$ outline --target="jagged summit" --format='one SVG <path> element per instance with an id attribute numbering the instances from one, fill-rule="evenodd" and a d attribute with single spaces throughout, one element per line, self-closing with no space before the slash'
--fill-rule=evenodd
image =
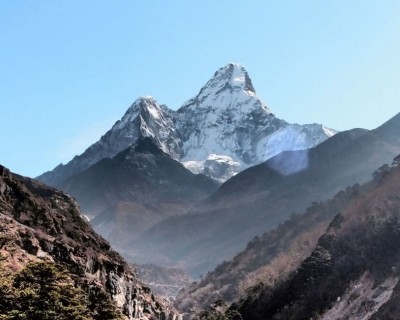
<path id="1" fill-rule="evenodd" d="M 251 80 L 246 69 L 241 64 L 235 63 L 229 63 L 229 64 L 215 72 L 214 77 L 206 84 L 206 88 L 208 85 L 223 84 L 225 87 L 222 89 L 237 90 L 244 90 L 254 94 L 256 93 Z"/>
<path id="2" fill-rule="evenodd" d="M 177 111 L 181 113 L 188 109 L 208 109 L 211 105 L 221 110 L 228 109 L 240 109 L 240 111 L 244 112 L 252 110 L 252 108 L 249 109 L 245 108 L 252 104 L 256 109 L 260 108 L 267 113 L 271 113 L 268 107 L 258 98 L 250 77 L 247 71 L 241 64 L 235 63 L 230 63 L 215 72 L 213 77 L 203 86 L 198 95 L 184 103 L 182 107 Z"/>
<path id="3" fill-rule="evenodd" d="M 134 121 L 136 117 L 140 116 L 147 119 L 147 118 L 152 117 L 155 121 L 163 119 L 163 112 L 161 108 L 157 102 L 153 97 L 149 96 L 141 97 L 136 99 L 134 103 L 130 106 L 121 120 L 117 122 L 116 127 L 123 127 L 128 123 Z"/>

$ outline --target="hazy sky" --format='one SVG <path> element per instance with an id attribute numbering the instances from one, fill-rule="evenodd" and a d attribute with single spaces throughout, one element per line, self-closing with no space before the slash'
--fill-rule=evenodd
<path id="1" fill-rule="evenodd" d="M 125 111 L 138 96 L 151 95 L 175 110 L 185 101 L 195 95 L 216 70 L 230 62 L 240 62 L 248 71 L 258 94 L 277 116 L 290 122 L 305 123 L 318 122 L 339 130 L 357 127 L 374 128 L 400 111 L 400 1 L 352 0 L 279 1 L 265 0 L 253 1 L 217 0 L 188 1 L 80 0 L 64 1 L 2 0 L 0 4 L 0 163 L 23 175 L 35 176 L 71 159 L 100 138 Z"/>

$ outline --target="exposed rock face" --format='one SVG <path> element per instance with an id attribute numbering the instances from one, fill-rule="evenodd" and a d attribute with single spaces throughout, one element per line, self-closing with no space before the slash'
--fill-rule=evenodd
<path id="1" fill-rule="evenodd" d="M 150 289 L 140 283 L 134 272 L 103 238 L 94 233 L 87 221 L 83 217 L 73 199 L 69 196 L 55 189 L 50 188 L 36 181 L 12 174 L 8 169 L 0 166 L 0 225 L 1 235 L 0 252 L 5 259 L 3 263 L 14 271 L 24 266 L 27 262 L 42 259 L 49 260 L 66 267 L 71 275 L 80 279 L 85 283 L 86 291 L 105 290 L 128 319 L 179 319 L 178 314 L 163 301 L 154 297 Z"/>
<path id="2" fill-rule="evenodd" d="M 317 124 L 304 125 L 290 124 L 277 118 L 256 94 L 250 78 L 243 66 L 231 63 L 217 71 L 196 96 L 188 101 L 176 112 L 163 105 L 159 105 L 153 97 L 142 97 L 136 100 L 121 119 L 97 142 L 90 147 L 82 154 L 77 156 L 66 165 L 60 165 L 52 171 L 45 173 L 38 178 L 48 184 L 56 186 L 69 177 L 88 168 L 103 158 L 111 158 L 145 136 L 152 138 L 159 147 L 173 158 L 184 162 L 193 161 L 201 163 L 209 160 L 209 156 L 213 154 L 220 157 L 219 163 L 226 159 L 225 166 L 233 166 L 225 170 L 207 170 L 207 166 L 195 166 L 196 173 L 204 173 L 217 180 L 224 181 L 243 169 L 266 160 L 284 150 L 295 150 L 313 147 L 337 132 Z"/>

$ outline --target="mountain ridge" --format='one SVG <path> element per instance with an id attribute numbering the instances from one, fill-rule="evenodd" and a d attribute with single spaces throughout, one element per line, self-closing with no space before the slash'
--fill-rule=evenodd
<path id="1" fill-rule="evenodd" d="M 141 138 L 135 143 L 112 158 L 103 159 L 94 165 L 64 181 L 61 185 L 62 189 L 76 198 L 79 202 L 81 207 L 91 220 L 92 226 L 116 246 L 120 247 L 133 237 L 144 232 L 155 223 L 172 214 L 184 213 L 196 202 L 202 200 L 218 187 L 217 183 L 203 175 L 196 175 L 189 171 L 179 162 L 173 159 L 156 144 L 152 138 Z"/>

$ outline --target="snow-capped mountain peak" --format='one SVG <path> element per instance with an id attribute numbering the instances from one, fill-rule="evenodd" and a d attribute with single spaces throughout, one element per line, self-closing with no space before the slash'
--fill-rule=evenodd
<path id="1" fill-rule="evenodd" d="M 97 142 L 90 147 L 81 155 L 76 157 L 69 163 L 39 177 L 43 181 L 54 185 L 66 178 L 89 167 L 105 157 L 111 158 L 141 138 L 146 137 L 152 138 L 158 147 L 173 158 L 182 162 L 194 172 L 202 172 L 221 182 L 247 167 L 264 161 L 282 151 L 303 149 L 313 147 L 336 132 L 320 125 L 293 125 L 277 118 L 257 95 L 248 73 L 242 65 L 235 63 L 231 63 L 217 70 L 196 96 L 184 103 L 180 109 L 175 112 L 164 105 L 159 105 L 152 96 L 139 97 L 128 109 L 123 117 Z"/>
<path id="2" fill-rule="evenodd" d="M 131 106 L 119 122 L 117 122 L 111 130 L 116 137 L 117 142 L 124 138 L 125 142 L 122 147 L 126 147 L 131 144 L 135 143 L 138 138 L 143 137 L 149 137 L 154 139 L 155 143 L 165 152 L 169 154 L 177 160 L 180 156 L 180 141 L 173 122 L 173 112 L 168 112 L 167 106 L 161 106 L 152 96 L 148 96 L 144 97 L 139 97 Z"/>
<path id="3" fill-rule="evenodd" d="M 226 66 L 217 70 L 212 78 L 206 83 L 197 96 L 186 102 L 177 112 L 180 117 L 178 124 L 178 129 L 181 133 L 183 138 L 184 154 L 183 161 L 205 161 L 211 153 L 230 157 L 233 161 L 248 165 L 258 161 L 255 140 L 259 139 L 258 131 L 270 127 L 275 131 L 280 124 L 275 124 L 275 117 L 266 105 L 256 94 L 250 78 L 246 70 L 242 65 L 230 63 Z"/>

